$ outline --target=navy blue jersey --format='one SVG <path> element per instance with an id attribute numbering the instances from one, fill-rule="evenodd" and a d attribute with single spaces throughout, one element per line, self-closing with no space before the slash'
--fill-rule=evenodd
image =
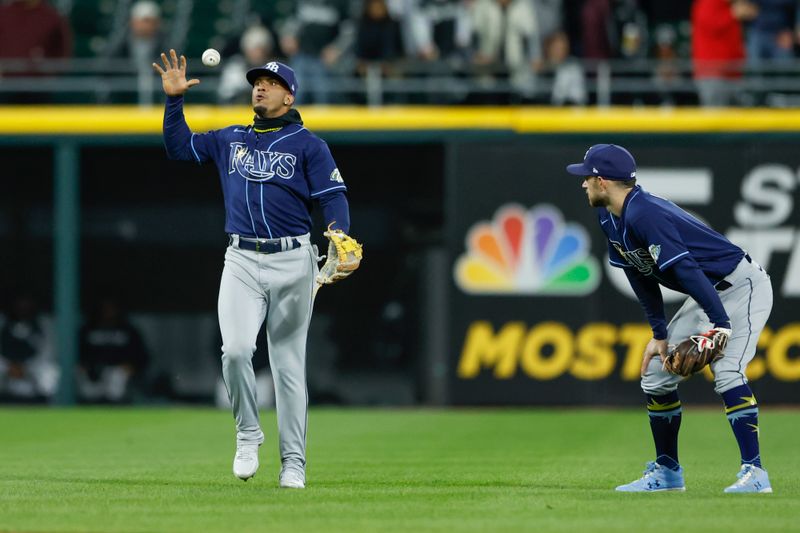
<path id="1" fill-rule="evenodd" d="M 597 208 L 600 224 L 608 239 L 609 246 L 609 262 L 616 267 L 637 269 L 641 274 L 653 278 L 665 287 L 687 294 L 687 290 L 675 275 L 671 267 L 682 260 L 691 258 L 713 286 L 734 270 L 745 254 L 743 250 L 668 200 L 655 196 L 637 186 L 627 195 L 620 218 L 616 217 L 605 208 Z"/>
<path id="2" fill-rule="evenodd" d="M 164 124 L 165 142 L 169 156 L 174 159 L 190 159 L 199 163 L 214 162 L 221 181 L 226 211 L 225 232 L 248 237 L 271 238 L 301 235 L 310 232 L 312 224 L 311 216 L 312 200 L 320 200 L 325 212 L 326 200 L 330 213 L 339 213 L 339 217 L 326 213 L 326 222 L 338 221 L 334 227 L 348 231 L 349 215 L 344 194 L 346 186 L 326 143 L 300 124 L 289 124 L 275 131 L 256 133 L 251 125 L 237 125 L 204 133 L 191 133 L 183 117 L 181 97 L 169 97 L 167 101 Z"/>

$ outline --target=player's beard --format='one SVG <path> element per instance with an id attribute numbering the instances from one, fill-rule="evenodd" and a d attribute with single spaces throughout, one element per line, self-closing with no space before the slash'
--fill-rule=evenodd
<path id="1" fill-rule="evenodd" d="M 600 198 L 590 198 L 589 200 L 590 206 L 595 207 L 603 207 L 607 206 L 607 202 Z"/>
<path id="2" fill-rule="evenodd" d="M 608 207 L 609 203 L 608 199 L 602 196 L 597 194 L 593 195 L 591 193 L 587 193 L 587 195 L 590 206 L 595 207 Z"/>
<path id="3" fill-rule="evenodd" d="M 266 106 L 262 105 L 263 104 L 258 104 L 253 107 L 253 112 L 261 118 L 267 118 L 267 114 L 268 110 L 267 110 Z"/>

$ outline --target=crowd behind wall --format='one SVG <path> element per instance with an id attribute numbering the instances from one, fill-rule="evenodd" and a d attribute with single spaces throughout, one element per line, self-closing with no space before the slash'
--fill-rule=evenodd
<path id="1" fill-rule="evenodd" d="M 365 77 L 371 71 L 391 80 L 444 73 L 473 80 L 483 90 L 464 93 L 441 103 L 547 103 L 556 105 L 592 103 L 586 87 L 594 75 L 591 65 L 607 60 L 646 61 L 663 91 L 643 103 L 722 105 L 748 105 L 765 103 L 741 98 L 736 84 L 759 67 L 792 63 L 800 42 L 798 0 L 296 0 L 195 2 L 124 0 L 115 3 L 87 0 L 10 0 L 0 6 L 0 59 L 90 57 L 105 60 L 128 58 L 150 77 L 150 65 L 161 50 L 173 47 L 196 59 L 207 46 L 221 49 L 224 60 L 216 99 L 221 103 L 248 102 L 244 70 L 273 58 L 285 60 L 297 71 L 301 86 L 298 103 L 363 103 L 339 88 L 340 76 Z M 672 94 L 668 89 L 682 76 L 681 61 L 692 65 L 684 75 L 695 82 L 696 94 L 689 97 Z M 545 93 L 536 80 L 545 76 L 552 80 Z M 498 95 L 489 89 L 494 85 L 512 88 Z M 390 103 L 420 103 L 396 98 Z M 16 101 L 26 101 L 25 94 L 15 94 Z M 87 23 L 92 13 L 97 23 Z"/>

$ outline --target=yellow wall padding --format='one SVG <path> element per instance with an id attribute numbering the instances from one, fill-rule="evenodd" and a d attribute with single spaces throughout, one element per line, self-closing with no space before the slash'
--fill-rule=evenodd
<path id="1" fill-rule="evenodd" d="M 752 109 L 569 108 L 527 107 L 384 107 L 376 108 L 299 106 L 306 125 L 312 131 L 423 131 L 427 130 L 500 131 L 520 133 L 572 133 L 605 132 L 634 133 L 800 132 L 800 110 Z M 163 114 L 163 107 L 109 106 L 0 106 L 0 135 L 115 135 L 160 134 Z M 186 106 L 185 115 L 192 130 L 200 132 L 236 124 L 250 124 L 253 111 L 246 107 L 196 106 Z"/>

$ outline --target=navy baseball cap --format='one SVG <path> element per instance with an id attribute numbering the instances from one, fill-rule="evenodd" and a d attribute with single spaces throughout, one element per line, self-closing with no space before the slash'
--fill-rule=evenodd
<path id="1" fill-rule="evenodd" d="M 247 80 L 252 86 L 259 77 L 265 76 L 277 79 L 283 83 L 290 91 L 293 95 L 296 94 L 298 86 L 295 75 L 294 70 L 287 65 L 276 61 L 272 61 L 262 66 L 251 69 L 247 72 L 246 77 Z"/>
<path id="2" fill-rule="evenodd" d="M 584 177 L 589 176 L 599 176 L 611 180 L 622 180 L 626 181 L 636 177 L 636 163 L 631 153 L 623 147 L 612 144 L 599 144 L 591 146 L 587 151 L 582 163 L 569 164 L 566 168 L 567 172 L 571 174 Z"/>

